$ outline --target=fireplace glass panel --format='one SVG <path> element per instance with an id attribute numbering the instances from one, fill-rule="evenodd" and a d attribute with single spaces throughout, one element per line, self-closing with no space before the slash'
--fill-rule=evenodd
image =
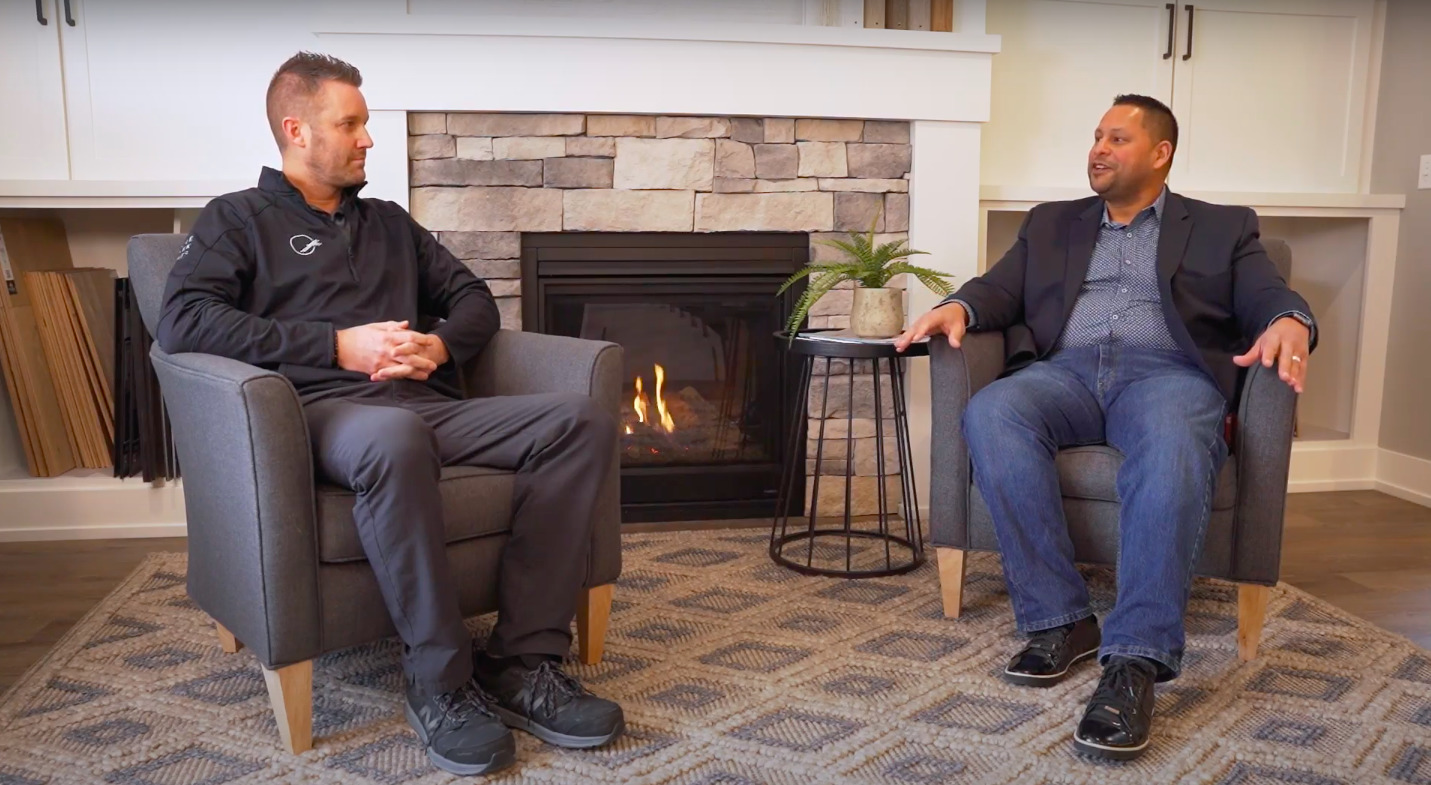
<path id="1" fill-rule="evenodd" d="M 779 315 L 769 294 L 738 299 L 700 294 L 661 294 L 645 291 L 632 295 L 556 296 L 552 313 L 554 333 L 619 343 L 625 350 L 621 420 L 623 465 L 635 466 L 718 465 L 774 461 L 777 453 L 781 359 L 772 336 L 779 328 Z"/>
<path id="2" fill-rule="evenodd" d="M 793 410 L 796 361 L 784 352 L 776 338 L 800 289 L 776 297 L 778 287 L 808 256 L 808 236 L 777 234 L 583 234 L 523 235 L 523 320 L 527 330 L 613 342 L 623 347 L 620 423 L 623 520 L 636 521 L 763 517 L 774 513 L 780 475 L 786 459 L 789 415 Z M 803 466 L 803 439 L 794 447 Z M 803 471 L 796 482 L 803 496 Z"/>

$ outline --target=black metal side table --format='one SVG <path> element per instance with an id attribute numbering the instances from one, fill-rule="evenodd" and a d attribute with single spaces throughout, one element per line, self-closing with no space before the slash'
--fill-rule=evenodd
<path id="1" fill-rule="evenodd" d="M 775 333 L 781 347 L 802 356 L 798 398 L 791 426 L 769 549 L 774 562 L 803 574 L 858 578 L 888 576 L 910 572 L 925 561 L 912 461 L 905 394 L 904 358 L 928 356 L 928 340 L 911 345 L 901 354 L 889 341 L 858 339 L 841 330 L 803 330 L 791 340 L 788 332 Z M 843 526 L 820 526 L 818 515 L 824 460 L 826 417 L 831 408 L 830 393 L 833 361 L 843 358 L 848 379 L 846 410 Z M 855 369 L 860 360 L 872 364 L 877 513 L 873 521 L 855 522 L 851 512 L 852 485 L 855 475 Z M 817 361 L 824 358 L 824 381 L 809 509 L 805 522 L 792 524 L 788 511 L 796 475 L 806 469 L 798 446 L 810 415 L 806 413 Z M 887 433 L 882 386 L 888 383 L 897 460 L 888 468 L 885 462 Z M 901 499 L 887 499 L 887 477 L 900 476 Z M 902 531 L 897 531 L 896 506 L 903 506 Z M 843 567 L 839 566 L 842 545 Z"/>

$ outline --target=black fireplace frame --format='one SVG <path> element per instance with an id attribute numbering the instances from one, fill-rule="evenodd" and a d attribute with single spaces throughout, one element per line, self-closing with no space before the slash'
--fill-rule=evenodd
<path id="1" fill-rule="evenodd" d="M 543 334 L 551 329 L 546 314 L 550 297 L 582 293 L 583 287 L 610 289 L 614 279 L 628 278 L 631 285 L 654 284 L 677 287 L 700 287 L 704 293 L 727 286 L 747 297 L 756 285 L 773 297 L 781 282 L 809 264 L 809 235 L 801 233 L 763 232 L 700 233 L 640 233 L 568 232 L 523 234 L 521 259 L 522 329 Z M 775 420 L 774 461 L 726 465 L 622 467 L 622 519 L 624 523 L 762 518 L 772 518 L 775 513 L 783 462 L 793 459 L 798 467 L 805 464 L 805 438 L 798 438 L 795 457 L 784 454 L 791 448 L 787 439 L 792 413 L 804 411 L 797 403 L 801 359 L 784 351 L 778 373 L 781 399 Z M 806 287 L 802 278 L 779 298 L 781 327 Z M 798 514 L 803 510 L 805 471 L 797 474 L 787 514 Z M 755 338 L 777 341 L 773 335 Z"/>

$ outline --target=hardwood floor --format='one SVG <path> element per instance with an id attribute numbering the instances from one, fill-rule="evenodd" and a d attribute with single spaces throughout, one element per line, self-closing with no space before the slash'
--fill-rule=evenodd
<path id="1" fill-rule="evenodd" d="M 184 551 L 186 540 L 182 538 L 0 543 L 0 694 L 9 688 L 33 663 L 41 658 L 63 635 L 140 563 L 146 554 L 159 551 Z"/>
<path id="2" fill-rule="evenodd" d="M 1283 538 L 1282 580 L 1384 628 L 1405 636 L 1425 648 L 1431 649 L 1431 510 L 1373 491 L 1290 495 Z"/>
<path id="3" fill-rule="evenodd" d="M 1431 509 L 1370 491 L 1289 495 L 1282 559 L 1282 580 L 1431 649 Z M 0 693 L 7 689 L 151 551 L 183 551 L 186 542 L 181 538 L 157 539 L 15 543 L 0 543 Z M 684 528 L 680 525 L 649 525 L 639 530 Z"/>

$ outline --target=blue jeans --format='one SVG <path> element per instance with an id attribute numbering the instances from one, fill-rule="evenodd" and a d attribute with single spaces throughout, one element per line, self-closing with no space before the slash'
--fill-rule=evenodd
<path id="1" fill-rule="evenodd" d="M 1228 453 L 1221 433 L 1227 404 L 1213 380 L 1183 353 L 1108 344 L 1062 350 L 984 388 L 971 398 L 963 422 L 976 484 L 991 513 L 1018 628 L 1028 634 L 1092 616 L 1087 588 L 1075 565 L 1054 459 L 1060 447 L 1105 443 L 1124 454 L 1115 485 L 1121 502 L 1116 605 L 1104 623 L 1100 663 L 1115 654 L 1145 657 L 1160 663 L 1160 680 L 1174 679 L 1180 670 L 1185 643 L 1184 618 L 1193 570 L 1203 547 L 1215 479 Z"/>

